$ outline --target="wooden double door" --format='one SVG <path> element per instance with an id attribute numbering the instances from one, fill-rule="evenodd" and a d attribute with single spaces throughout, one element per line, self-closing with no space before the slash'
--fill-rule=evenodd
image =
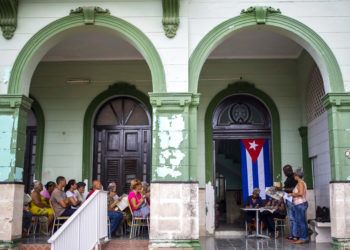
<path id="1" fill-rule="evenodd" d="M 130 189 L 130 181 L 136 178 L 142 181 L 149 181 L 150 149 L 151 133 L 150 126 L 149 116 L 146 112 L 144 119 L 140 119 L 143 114 L 147 111 L 143 105 L 136 100 L 122 97 L 111 101 L 113 103 L 107 105 L 112 112 L 111 115 L 119 118 L 115 119 L 121 121 L 114 125 L 95 125 L 94 146 L 94 166 L 93 177 L 100 180 L 105 188 L 112 182 L 117 183 L 117 190 L 118 194 L 128 193 Z M 130 125 L 128 122 L 132 116 L 137 116 L 138 122 L 134 122 Z M 135 108 L 137 106 L 141 107 L 139 109 Z M 118 114 L 118 106 L 120 111 Z M 105 121 L 107 116 L 105 115 Z"/>

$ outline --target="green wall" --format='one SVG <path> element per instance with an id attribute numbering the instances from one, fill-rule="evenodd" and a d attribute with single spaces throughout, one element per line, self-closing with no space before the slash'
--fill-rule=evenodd
<path id="1" fill-rule="evenodd" d="M 43 62 L 39 64 L 34 74 L 31 85 L 30 94 L 36 98 L 41 105 L 45 116 L 45 137 L 43 157 L 42 178 L 43 181 L 53 180 L 59 175 L 63 175 L 67 178 L 74 178 L 80 181 L 82 173 L 82 153 L 83 131 L 83 122 L 85 111 L 92 100 L 99 94 L 107 89 L 109 85 L 120 81 L 127 82 L 134 85 L 141 91 L 147 94 L 152 91 L 152 85 L 150 72 L 146 62 L 141 61 L 78 62 Z M 75 78 L 87 78 L 91 80 L 91 83 L 86 85 L 68 85 L 65 80 Z"/>
<path id="2" fill-rule="evenodd" d="M 198 112 L 198 174 L 201 187 L 205 186 L 205 170 L 204 121 L 205 113 L 209 103 L 218 92 L 226 88 L 228 84 L 239 81 L 241 76 L 243 81 L 247 81 L 254 84 L 256 88 L 260 89 L 271 97 L 276 104 L 280 115 L 281 137 L 282 165 L 289 163 L 294 166 L 302 166 L 302 161 L 301 140 L 298 129 L 302 124 L 302 119 L 300 90 L 298 80 L 298 59 L 292 59 L 227 59 L 225 60 L 207 60 L 201 72 L 199 86 L 199 93 L 201 93 L 201 100 Z"/>

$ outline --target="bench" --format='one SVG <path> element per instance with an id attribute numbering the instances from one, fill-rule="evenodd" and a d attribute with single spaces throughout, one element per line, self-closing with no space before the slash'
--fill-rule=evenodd
<path id="1" fill-rule="evenodd" d="M 312 229 L 314 233 L 315 234 L 311 235 L 311 240 L 316 242 L 317 243 L 326 243 L 331 242 L 331 223 L 329 222 L 318 222 L 314 220 L 311 220 L 309 223 L 311 229 Z"/>

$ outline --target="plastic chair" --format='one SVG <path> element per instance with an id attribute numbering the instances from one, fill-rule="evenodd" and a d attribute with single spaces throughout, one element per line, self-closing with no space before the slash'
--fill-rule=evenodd
<path id="1" fill-rule="evenodd" d="M 274 218 L 275 228 L 275 237 L 277 234 L 277 227 L 280 227 L 281 228 L 282 236 L 283 238 L 284 234 L 284 231 L 286 223 L 285 224 L 286 219 Z"/>
<path id="2" fill-rule="evenodd" d="M 55 227 L 57 231 L 61 225 L 62 226 L 65 221 L 70 217 L 68 216 L 57 216 L 55 210 L 53 208 L 51 200 L 49 202 L 50 206 L 53 210 L 54 214 L 54 219 L 52 228 L 51 235 L 53 235 L 55 231 Z"/>
<path id="3" fill-rule="evenodd" d="M 128 205 L 131 215 L 131 220 L 130 231 L 130 235 L 129 237 L 130 239 L 140 234 L 140 228 L 143 227 L 147 226 L 148 232 L 149 234 L 149 217 L 146 217 L 146 218 L 134 216 L 134 215 L 129 202 L 128 201 Z"/>

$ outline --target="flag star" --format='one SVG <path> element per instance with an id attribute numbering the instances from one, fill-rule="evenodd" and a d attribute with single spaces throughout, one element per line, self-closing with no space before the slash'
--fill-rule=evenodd
<path id="1" fill-rule="evenodd" d="M 255 139 L 253 142 L 249 142 L 250 147 L 249 148 L 249 149 L 253 149 L 255 151 L 257 146 L 259 145 L 255 143 Z"/>

